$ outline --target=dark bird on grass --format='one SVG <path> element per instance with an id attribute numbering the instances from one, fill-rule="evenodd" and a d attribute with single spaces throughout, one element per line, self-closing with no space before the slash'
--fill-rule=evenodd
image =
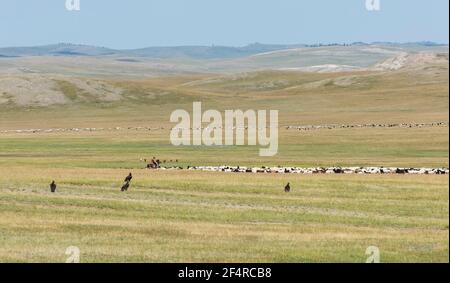
<path id="1" fill-rule="evenodd" d="M 123 191 L 127 191 L 130 185 L 130 183 L 129 182 L 125 182 L 125 183 L 121 188 L 122 193 Z"/>
<path id="2" fill-rule="evenodd" d="M 124 182 L 130 182 L 132 179 L 133 178 L 132 173 L 128 173 L 130 174 L 125 178 Z"/>
<path id="3" fill-rule="evenodd" d="M 288 193 L 289 193 L 291 189 L 290 184 L 289 182 L 285 187 L 285 192 Z"/>
<path id="4" fill-rule="evenodd" d="M 56 181 L 52 181 L 52 183 L 50 185 L 50 189 L 52 193 L 55 193 L 56 191 L 57 186 L 55 182 Z"/>

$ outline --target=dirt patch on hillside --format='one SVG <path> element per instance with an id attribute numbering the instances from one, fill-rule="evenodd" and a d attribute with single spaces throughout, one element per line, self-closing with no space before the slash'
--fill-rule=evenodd
<path id="1" fill-rule="evenodd" d="M 22 107 L 34 106 L 43 107 L 47 106 L 69 104 L 75 101 L 88 101 L 111 102 L 122 100 L 122 95 L 123 90 L 107 83 L 102 81 L 64 77 L 60 78 L 56 77 L 49 77 L 37 75 L 27 75 L 25 76 L 10 76 L 0 77 L 0 105 L 11 104 Z"/>
<path id="2" fill-rule="evenodd" d="M 18 106 L 47 106 L 57 104 L 65 104 L 69 102 L 66 96 L 61 92 L 56 89 L 57 87 L 53 81 L 39 76 L 34 76 L 32 77 L 12 77 L 0 78 L 0 104 L 8 103 L 12 103 Z"/>
<path id="3" fill-rule="evenodd" d="M 409 54 L 404 52 L 396 56 L 388 59 L 380 63 L 375 65 L 373 69 L 378 71 L 382 71 L 397 70 L 408 67 L 417 67 L 429 65 L 442 64 L 448 64 L 448 55 L 436 53 L 426 52 L 422 52 L 415 54 Z"/>

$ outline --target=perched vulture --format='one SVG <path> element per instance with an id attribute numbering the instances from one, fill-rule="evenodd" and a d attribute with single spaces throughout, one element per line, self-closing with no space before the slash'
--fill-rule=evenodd
<path id="1" fill-rule="evenodd" d="M 126 182 L 121 188 L 122 193 L 123 191 L 127 191 L 129 187 L 130 183 L 129 185 L 129 182 Z"/>
<path id="2" fill-rule="evenodd" d="M 52 183 L 50 185 L 50 189 L 52 193 L 55 193 L 56 191 L 57 186 L 55 182 L 56 181 L 52 181 Z"/>
<path id="3" fill-rule="evenodd" d="M 130 174 L 125 178 L 124 182 L 130 182 L 132 179 L 133 178 L 132 173 L 128 173 Z"/>
<path id="4" fill-rule="evenodd" d="M 291 189 L 290 184 L 289 182 L 285 187 L 285 191 L 286 193 L 290 192 Z"/>

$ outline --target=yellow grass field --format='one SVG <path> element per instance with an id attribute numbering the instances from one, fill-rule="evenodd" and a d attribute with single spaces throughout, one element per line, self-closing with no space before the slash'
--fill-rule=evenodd
<path id="1" fill-rule="evenodd" d="M 171 166 L 207 165 L 274 166 L 357 166 L 448 167 L 449 127 L 326 129 L 307 131 L 286 130 L 289 125 L 360 124 L 369 123 L 416 123 L 449 122 L 448 64 L 387 72 L 368 71 L 343 73 L 257 72 L 238 77 L 213 75 L 172 76 L 142 80 L 106 79 L 107 83 L 124 90 L 124 100 L 108 102 L 99 101 L 82 93 L 73 83 L 60 81 L 60 87 L 70 99 L 70 103 L 45 107 L 1 105 L 0 130 L 74 128 L 120 128 L 120 130 L 24 133 L 9 131 L 0 134 L 0 262 L 63 262 L 67 259 L 66 248 L 73 245 L 80 249 L 81 262 L 366 262 L 366 249 L 371 245 L 379 248 L 382 262 L 449 262 L 449 175 L 318 175 L 212 173 L 181 170 L 166 171 L 148 170 L 140 159 L 156 156 Z M 221 147 L 173 147 L 169 141 L 170 113 L 178 108 L 191 111 L 193 101 L 202 101 L 205 109 L 277 109 L 280 114 L 279 154 L 270 158 L 258 157 L 258 147 L 241 146 Z M 130 171 L 134 175 L 129 192 L 119 192 L 122 181 Z M 58 183 L 57 193 L 51 194 L 48 186 L 53 179 Z M 286 194 L 283 189 L 287 182 L 291 183 L 293 192 Z M 128 127 L 153 127 L 155 130 L 133 130 Z"/>

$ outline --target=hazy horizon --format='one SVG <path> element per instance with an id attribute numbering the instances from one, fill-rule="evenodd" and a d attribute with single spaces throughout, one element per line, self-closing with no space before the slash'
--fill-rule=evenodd
<path id="1" fill-rule="evenodd" d="M 55 42 L 44 44 L 35 45 L 19 46 L 0 46 L 0 49 L 9 48 L 28 48 L 49 46 L 56 45 L 88 46 L 93 47 L 101 48 L 105 48 L 113 50 L 121 50 L 121 51 L 138 49 L 147 48 L 164 48 L 187 47 L 218 47 L 241 48 L 257 44 L 259 45 L 288 46 L 305 45 L 309 46 L 320 45 L 324 46 L 337 44 L 341 45 L 345 44 L 348 45 L 360 43 L 365 44 L 371 45 L 380 44 L 401 44 L 399 45 L 408 44 L 413 44 L 428 43 L 435 44 L 441 46 L 447 46 L 450 44 L 447 42 L 438 42 L 427 40 L 419 40 L 421 41 L 407 42 L 379 41 L 373 42 L 365 42 L 361 41 L 349 42 L 321 42 L 308 44 L 306 43 L 294 43 L 290 44 L 276 43 L 269 43 L 255 42 L 242 45 L 203 45 L 195 44 L 189 45 L 185 44 L 179 45 L 160 45 L 142 46 L 134 48 L 114 48 L 107 46 L 94 45 L 78 43 L 74 42 Z"/>
<path id="2" fill-rule="evenodd" d="M 380 0 L 380 11 L 371 11 L 367 9 L 365 0 L 334 1 L 330 0 L 307 1 L 287 0 L 281 1 L 265 0 L 229 1 L 181 0 L 120 2 L 103 0 L 80 0 L 80 11 L 67 11 L 65 5 L 66 0 L 45 0 L 39 1 L 13 0 L 0 0 L 0 47 L 39 46 L 63 42 L 94 46 L 103 46 L 113 49 L 135 49 L 147 47 L 200 46 L 245 46 L 254 42 L 285 45 L 300 44 L 370 42 L 412 42 L 429 41 L 448 45 L 449 2 L 445 0 L 424 1 L 418 0 L 402 0 L 392 1 Z"/>

